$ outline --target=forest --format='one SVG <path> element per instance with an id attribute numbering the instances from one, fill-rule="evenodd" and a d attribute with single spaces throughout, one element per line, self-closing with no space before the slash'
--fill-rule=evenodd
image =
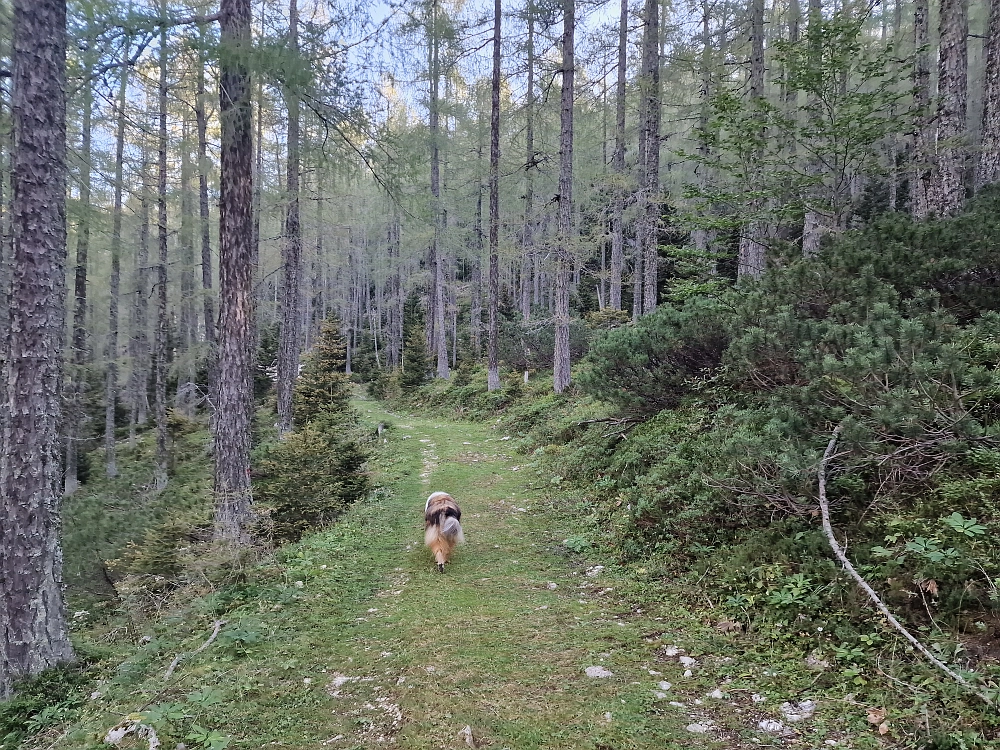
<path id="1" fill-rule="evenodd" d="M 385 747 L 635 748 L 705 746 L 987 748 L 1000 744 L 1000 287 L 1000 0 L 493 0 L 221 0 L 217 6 L 170 0 L 15 0 L 0 14 L 0 747 Z M 451 491 L 465 508 L 470 541 L 440 584 L 422 555 L 418 506 L 431 490 Z M 453 721 L 451 703 L 472 690 L 442 665 L 417 668 L 420 643 L 440 649 L 480 629 L 512 637 L 494 653 L 462 640 L 470 675 L 495 671 L 499 691 Z M 601 660 L 617 664 L 614 680 L 562 694 Z M 387 610 L 394 600 L 390 628 L 424 622 L 389 641 L 365 623 Z M 283 669 L 327 685 L 292 701 Z M 601 613 L 577 635 L 571 608 L 587 601 Z M 510 585 L 482 595 L 487 576 L 509 576 Z M 552 710 L 506 717 L 533 700 Z M 507 658 L 533 667 L 504 673 Z"/>

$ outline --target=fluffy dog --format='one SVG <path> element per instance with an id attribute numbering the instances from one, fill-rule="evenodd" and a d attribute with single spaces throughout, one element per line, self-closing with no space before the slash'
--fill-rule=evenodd
<path id="1" fill-rule="evenodd" d="M 449 494 L 442 492 L 434 492 L 429 497 L 425 505 L 425 544 L 433 551 L 439 572 L 444 572 L 444 567 L 456 545 L 464 542 L 463 530 L 460 523 L 461 511 L 457 503 Z"/>

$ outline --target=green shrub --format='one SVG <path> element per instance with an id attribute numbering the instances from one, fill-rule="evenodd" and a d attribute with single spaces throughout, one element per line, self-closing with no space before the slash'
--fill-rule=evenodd
<path id="1" fill-rule="evenodd" d="M 254 497 L 262 516 L 268 520 L 275 544 L 298 540 L 305 532 L 329 524 L 367 491 L 367 478 L 362 469 L 366 457 L 357 437 L 357 427 L 353 413 L 330 408 L 317 413 L 312 420 L 285 436 L 282 441 L 263 445 L 254 453 Z"/>

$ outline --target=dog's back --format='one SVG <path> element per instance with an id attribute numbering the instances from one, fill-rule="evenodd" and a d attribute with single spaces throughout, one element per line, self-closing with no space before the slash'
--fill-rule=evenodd
<path id="1" fill-rule="evenodd" d="M 448 493 L 436 492 L 429 496 L 425 505 L 425 543 L 434 553 L 439 571 L 443 572 L 445 564 L 448 560 L 453 549 L 456 545 L 464 542 L 464 535 L 460 521 L 461 511 L 457 503 Z"/>

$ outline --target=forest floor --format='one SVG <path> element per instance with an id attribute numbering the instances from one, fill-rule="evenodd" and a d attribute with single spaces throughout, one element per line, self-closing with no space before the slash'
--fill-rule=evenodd
<path id="1" fill-rule="evenodd" d="M 222 635 L 201 652 L 181 660 L 168 680 L 163 677 L 175 653 L 191 653 L 208 638 L 220 604 L 210 596 L 162 619 L 113 679 L 95 691 L 81 721 L 58 736 L 40 736 L 24 747 L 96 747 L 106 731 L 128 714 L 160 727 L 165 749 L 184 739 L 187 747 L 228 747 L 365 748 L 625 749 L 783 747 L 874 747 L 884 742 L 865 721 L 865 706 L 821 700 L 813 716 L 792 723 L 784 713 L 809 697 L 810 673 L 800 664 L 783 664 L 777 652 L 750 648 L 740 632 L 723 632 L 708 602 L 693 602 L 660 581 L 642 581 L 643 569 L 625 571 L 591 550 L 572 551 L 573 522 L 541 478 L 511 448 L 514 440 L 484 424 L 388 413 L 376 402 L 358 402 L 364 421 L 389 426 L 372 467 L 379 490 L 353 508 L 334 526 L 282 551 L 266 577 L 229 603 Z M 461 503 L 466 541 L 441 575 L 423 544 L 422 504 L 430 491 L 449 491 Z"/>

